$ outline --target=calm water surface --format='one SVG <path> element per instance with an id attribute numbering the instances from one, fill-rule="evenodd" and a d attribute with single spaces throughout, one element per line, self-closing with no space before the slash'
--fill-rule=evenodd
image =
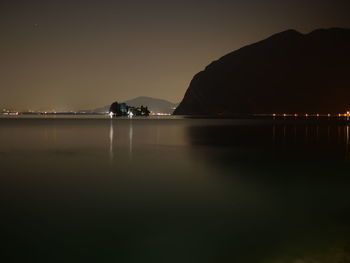
<path id="1" fill-rule="evenodd" d="M 2 257 L 8 257 L 5 262 L 206 262 L 214 263 L 239 262 L 350 262 L 350 169 L 349 122 L 342 120 L 284 120 L 252 119 L 228 120 L 175 118 L 113 119 L 102 117 L 0 118 L 1 220 L 1 237 L 6 243 Z"/>

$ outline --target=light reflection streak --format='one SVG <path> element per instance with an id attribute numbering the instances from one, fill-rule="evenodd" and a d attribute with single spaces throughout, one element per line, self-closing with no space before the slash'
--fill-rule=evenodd
<path id="1" fill-rule="evenodd" d="M 133 126 L 132 119 L 130 119 L 129 125 L 130 123 L 129 130 L 129 160 L 133 159 L 132 158 L 133 142 Z"/>
<path id="2" fill-rule="evenodd" d="M 109 136 L 109 151 L 110 159 L 113 160 L 114 155 L 113 151 L 113 147 L 114 131 L 113 122 L 112 119 L 110 123 Z"/>
<path id="3" fill-rule="evenodd" d="M 349 125 L 347 125 L 346 128 L 346 160 L 349 160 Z"/>

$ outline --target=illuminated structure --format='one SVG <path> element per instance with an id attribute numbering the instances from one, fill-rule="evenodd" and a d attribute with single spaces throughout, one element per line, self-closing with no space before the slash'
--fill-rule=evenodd
<path id="1" fill-rule="evenodd" d="M 111 117 L 116 116 L 130 116 L 128 117 L 137 116 L 148 116 L 150 112 L 147 106 L 145 108 L 142 104 L 141 107 L 133 107 L 129 106 L 124 103 L 121 103 L 115 102 L 110 106 L 109 113 L 109 114 Z"/>

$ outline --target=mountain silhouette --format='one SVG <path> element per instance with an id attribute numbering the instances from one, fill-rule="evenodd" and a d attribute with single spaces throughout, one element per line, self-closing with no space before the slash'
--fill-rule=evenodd
<path id="1" fill-rule="evenodd" d="M 333 29 L 319 29 L 307 34 L 302 34 L 294 30 L 288 30 L 274 35 L 264 40 L 232 52 L 213 62 L 202 71 L 195 75 L 190 84 L 182 101 L 173 113 L 180 115 L 213 115 L 281 113 L 343 113 L 350 108 L 350 29 L 331 28 Z"/>

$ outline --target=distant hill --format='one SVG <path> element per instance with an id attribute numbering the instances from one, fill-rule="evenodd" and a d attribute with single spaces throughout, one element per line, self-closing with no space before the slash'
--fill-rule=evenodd
<path id="1" fill-rule="evenodd" d="M 350 29 L 333 28 L 316 30 L 308 34 L 302 34 L 294 30 L 290 30 L 279 33 L 257 43 L 247 46 L 228 54 L 207 66 L 205 70 L 195 75 L 182 101 L 173 114 L 188 115 L 194 114 L 205 115 L 227 115 L 241 113 L 339 113 L 350 109 Z"/>
<path id="2" fill-rule="evenodd" d="M 136 107 L 142 106 L 140 105 L 147 106 L 150 111 L 152 112 L 159 113 L 165 113 L 172 114 L 174 110 L 178 105 L 178 103 L 173 103 L 166 100 L 149 97 L 141 96 L 130 100 L 124 101 L 127 105 L 135 107 Z M 92 112 L 100 113 L 103 112 L 108 112 L 110 105 L 106 105 L 106 106 L 98 108 L 90 111 Z M 113 102 L 115 101 L 111 101 L 111 103 Z"/>
<path id="3" fill-rule="evenodd" d="M 166 100 L 149 97 L 141 96 L 124 102 L 129 106 L 133 106 L 135 107 L 143 105 L 144 106 L 148 106 L 148 108 L 151 112 L 172 114 L 174 110 L 178 105 L 178 103 L 173 103 Z"/>

